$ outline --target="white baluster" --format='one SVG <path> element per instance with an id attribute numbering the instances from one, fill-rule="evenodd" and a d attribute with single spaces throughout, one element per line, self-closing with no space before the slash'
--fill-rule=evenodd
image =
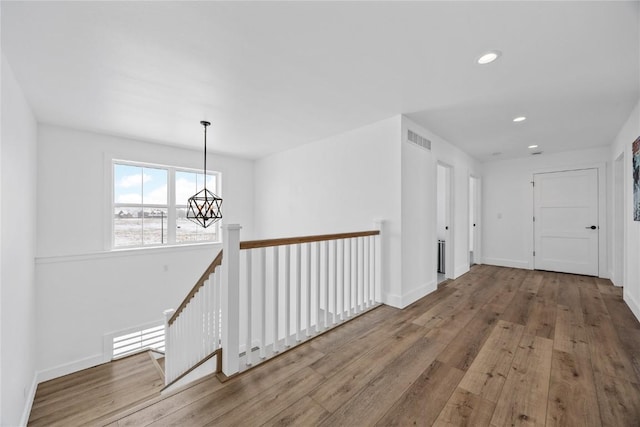
<path id="1" fill-rule="evenodd" d="M 329 242 L 325 240 L 324 245 L 324 309 L 324 329 L 327 329 L 329 324 L 329 316 L 328 318 L 329 310 L 329 250 Z"/>
<path id="2" fill-rule="evenodd" d="M 247 313 L 246 336 L 245 362 L 247 366 L 252 364 L 251 356 L 252 342 L 252 262 L 251 249 L 246 250 L 246 301 Z"/>
<path id="3" fill-rule="evenodd" d="M 364 289 L 363 300 L 364 301 L 363 306 L 365 308 L 369 308 L 369 237 L 362 237 L 362 263 L 363 261 L 362 269 L 363 267 L 362 285 Z"/>
<path id="4" fill-rule="evenodd" d="M 262 359 L 266 358 L 265 346 L 266 340 L 266 248 L 260 248 L 260 265 L 259 269 L 260 277 L 260 285 L 261 293 L 260 291 L 261 305 L 261 327 L 260 350 L 260 356 Z"/>
<path id="5" fill-rule="evenodd" d="M 366 279 L 364 283 L 365 289 L 365 304 L 368 309 L 370 306 L 370 277 L 371 279 L 370 270 L 371 261 L 370 256 L 370 236 L 368 236 L 364 239 L 365 249 L 365 260 L 366 262 L 365 267 L 365 271 Z"/>
<path id="6" fill-rule="evenodd" d="M 291 310 L 290 297 L 290 246 L 286 244 L 285 249 L 285 263 L 284 267 L 285 281 L 285 301 L 284 305 L 285 315 L 285 324 L 284 333 L 285 347 L 290 347 L 290 314 Z"/>
<path id="7" fill-rule="evenodd" d="M 210 351 L 210 345 L 211 341 L 210 332 L 210 326 L 209 322 L 210 318 L 210 290 L 212 278 L 212 274 L 210 273 L 202 291 L 203 291 L 203 312 L 202 316 L 203 328 L 203 341 L 202 345 L 204 354 L 208 355 Z"/>
<path id="8" fill-rule="evenodd" d="M 316 272 L 315 300 L 316 316 L 316 327 L 315 325 L 316 332 L 320 332 L 320 285 L 321 287 L 320 278 L 320 242 L 316 242 L 315 246 L 315 250 L 316 260 L 315 258 Z"/>
<path id="9" fill-rule="evenodd" d="M 360 311 L 364 311 L 365 307 L 365 295 L 364 290 L 365 286 L 364 277 L 364 267 L 365 263 L 364 252 L 364 238 L 359 236 L 358 240 L 359 262 L 360 271 L 359 278 L 359 285 L 360 293 L 359 291 L 360 296 L 359 301 L 360 307 Z"/>
<path id="10" fill-rule="evenodd" d="M 296 341 L 300 342 L 301 340 L 300 331 L 301 333 L 301 245 L 297 243 L 296 248 L 296 311 Z"/>
<path id="11" fill-rule="evenodd" d="M 198 331 L 198 352 L 199 356 L 198 359 L 202 360 L 206 354 L 205 344 L 204 329 L 204 316 L 205 311 L 204 302 L 204 289 L 202 288 L 197 292 L 198 302 L 198 311 L 197 315 Z M 206 280 L 204 285 L 206 287 Z"/>
<path id="12" fill-rule="evenodd" d="M 278 323 L 279 313 L 279 294 L 278 290 L 279 286 L 279 247 L 276 245 L 273 249 L 273 329 L 274 327 L 273 334 L 274 338 L 273 349 L 274 353 L 279 351 L 279 347 L 278 343 L 279 339 L 279 327 Z"/>
<path id="13" fill-rule="evenodd" d="M 169 383 L 167 372 L 167 363 L 169 360 L 169 352 L 172 347 L 171 334 L 171 330 L 170 332 L 171 327 L 168 322 L 175 312 L 176 311 L 172 309 L 168 309 L 163 312 L 165 323 L 164 322 L 165 344 L 165 386 Z"/>
<path id="14" fill-rule="evenodd" d="M 352 240 L 348 239 L 346 243 L 348 243 L 348 248 L 344 248 L 347 250 L 347 256 L 345 257 L 345 261 L 347 268 L 345 268 L 345 282 L 347 301 L 347 318 L 351 318 L 352 314 L 352 297 L 351 299 L 352 291 L 352 282 L 351 278 L 352 274 L 352 266 L 351 262 L 352 248 Z"/>
<path id="15" fill-rule="evenodd" d="M 341 282 L 340 285 L 340 318 L 343 322 L 345 319 L 345 300 L 346 302 L 345 293 L 345 239 L 341 239 L 340 242 L 341 252 L 340 275 Z"/>
<path id="16" fill-rule="evenodd" d="M 219 348 L 220 332 L 220 305 L 219 300 L 220 282 L 221 274 L 220 267 L 217 267 L 215 271 L 214 277 L 213 300 L 213 314 L 213 335 L 214 345 L 213 349 L 216 350 Z"/>
<path id="17" fill-rule="evenodd" d="M 312 247 L 310 242 L 305 245 L 306 249 L 306 312 L 306 336 L 312 336 L 311 321 L 311 247 Z"/>
<path id="18" fill-rule="evenodd" d="M 372 307 L 375 303 L 375 258 L 374 254 L 375 244 L 375 236 L 369 236 L 369 288 L 369 303 Z"/>
<path id="19" fill-rule="evenodd" d="M 374 281 L 375 283 L 375 296 L 374 298 L 375 302 L 382 302 L 382 291 L 384 283 L 384 271 L 382 263 L 384 238 L 385 232 L 385 221 L 381 220 L 375 221 L 375 229 L 379 230 L 380 232 L 376 239 L 376 244 L 374 245 L 375 275 Z"/>
<path id="20" fill-rule="evenodd" d="M 337 322 L 338 309 L 337 306 L 337 272 L 338 268 L 337 261 L 337 253 L 338 249 L 336 240 L 332 241 L 333 265 L 333 316 L 332 323 L 335 325 Z"/>

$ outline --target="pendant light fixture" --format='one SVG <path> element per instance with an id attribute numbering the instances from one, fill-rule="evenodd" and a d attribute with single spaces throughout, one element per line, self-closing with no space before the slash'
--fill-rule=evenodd
<path id="1" fill-rule="evenodd" d="M 207 175 L 206 174 L 207 149 L 206 142 L 207 128 L 211 123 L 207 121 L 201 121 L 200 123 L 204 128 L 204 189 L 198 192 L 188 199 L 187 218 L 205 228 L 213 224 L 222 218 L 221 206 L 223 200 L 206 188 Z"/>

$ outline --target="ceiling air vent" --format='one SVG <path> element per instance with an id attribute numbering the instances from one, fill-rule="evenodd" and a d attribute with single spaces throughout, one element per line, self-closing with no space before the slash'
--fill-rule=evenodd
<path id="1" fill-rule="evenodd" d="M 421 147 L 427 150 L 431 150 L 431 141 L 424 137 L 410 130 L 408 130 L 408 138 L 407 136 L 408 141 Z"/>

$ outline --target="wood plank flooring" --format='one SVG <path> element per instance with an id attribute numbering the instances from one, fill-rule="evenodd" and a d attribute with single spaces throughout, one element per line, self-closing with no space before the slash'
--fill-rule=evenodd
<path id="1" fill-rule="evenodd" d="M 220 425 L 381 426 L 429 425 L 444 426 L 640 426 L 640 325 L 622 299 L 621 289 L 613 287 L 609 281 L 584 276 L 476 265 L 470 272 L 403 310 L 383 306 L 222 384 L 211 376 L 167 396 L 154 396 L 157 372 L 148 360 L 129 358 L 126 367 L 95 368 L 39 385 L 29 425 L 190 426 Z M 152 399 L 143 403 L 127 402 L 124 396 L 141 397 L 140 388 Z M 119 413 L 114 402 L 122 406 Z"/>

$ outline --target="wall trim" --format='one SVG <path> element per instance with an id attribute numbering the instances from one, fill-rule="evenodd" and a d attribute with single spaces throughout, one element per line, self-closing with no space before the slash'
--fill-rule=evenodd
<path id="1" fill-rule="evenodd" d="M 29 390 L 28 394 L 26 398 L 25 404 L 20 422 L 20 426 L 27 426 L 35 396 L 38 384 L 38 373 L 34 372 L 32 383 Z"/>
<path id="2" fill-rule="evenodd" d="M 104 363 L 103 357 L 105 356 L 101 353 L 89 357 L 77 360 L 73 362 L 62 364 L 55 367 L 43 370 L 37 372 L 37 382 L 40 383 L 66 375 L 96 366 Z"/>
<path id="3" fill-rule="evenodd" d="M 526 269 L 532 269 L 527 261 L 516 260 L 497 258 L 485 258 L 482 260 L 482 264 L 486 264 L 490 265 L 515 268 Z"/>
<path id="4" fill-rule="evenodd" d="M 459 267 L 454 270 L 454 280 L 465 274 L 470 271 L 470 267 L 465 265 Z"/>
<path id="5" fill-rule="evenodd" d="M 388 293 L 385 293 L 384 296 L 383 300 L 384 304 L 388 305 L 395 308 L 403 308 L 401 304 L 402 299 L 400 295 Z"/>
<path id="6" fill-rule="evenodd" d="M 436 280 L 432 280 L 432 281 L 408 292 L 402 295 L 392 294 L 386 294 L 384 303 L 395 308 L 403 309 L 423 297 L 437 290 Z"/>
<path id="7" fill-rule="evenodd" d="M 37 265 L 42 264 L 47 264 L 71 262 L 102 259 L 149 255 L 161 253 L 165 254 L 167 253 L 200 250 L 211 250 L 211 248 L 221 247 L 221 243 L 208 243 L 200 243 L 185 245 L 175 245 L 159 247 L 145 248 L 127 249 L 93 252 L 89 253 L 57 256 L 36 257 L 35 262 Z"/>
<path id="8" fill-rule="evenodd" d="M 640 304 L 632 297 L 631 293 L 628 292 L 624 292 L 625 288 L 623 290 L 623 299 L 628 306 L 631 310 L 638 321 L 640 321 Z"/>

